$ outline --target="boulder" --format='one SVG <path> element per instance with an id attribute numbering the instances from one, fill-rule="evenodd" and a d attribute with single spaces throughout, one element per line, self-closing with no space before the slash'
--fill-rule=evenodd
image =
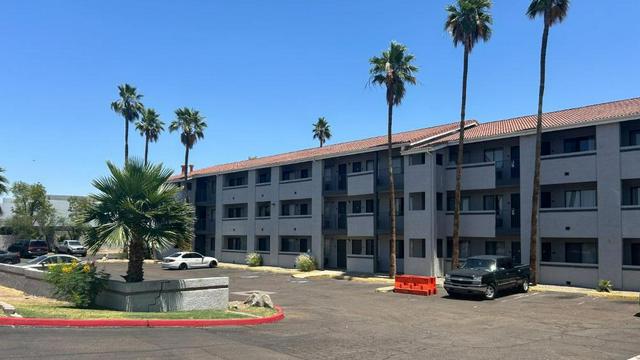
<path id="1" fill-rule="evenodd" d="M 269 295 L 262 292 L 253 292 L 243 303 L 250 306 L 259 307 L 274 308 L 274 305 Z"/>

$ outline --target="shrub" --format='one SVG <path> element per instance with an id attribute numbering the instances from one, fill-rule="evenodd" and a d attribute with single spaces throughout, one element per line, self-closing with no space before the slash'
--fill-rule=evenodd
<path id="1" fill-rule="evenodd" d="M 296 258 L 295 262 L 295 266 L 298 270 L 306 272 L 315 270 L 317 268 L 315 259 L 310 255 L 308 254 L 301 254 Z"/>
<path id="2" fill-rule="evenodd" d="M 89 307 L 95 304 L 95 300 L 97 295 L 104 287 L 109 275 L 103 272 L 98 272 L 95 263 L 82 263 L 75 262 L 68 264 L 57 264 L 50 266 L 48 271 L 45 277 L 46 281 L 54 286 L 54 296 L 60 299 L 73 303 L 76 307 L 85 308 Z"/>
<path id="3" fill-rule="evenodd" d="M 263 264 L 263 259 L 261 255 L 257 253 L 253 252 L 248 254 L 247 253 L 245 260 L 247 265 L 251 267 L 260 266 Z"/>
<path id="4" fill-rule="evenodd" d="M 599 292 L 609 292 L 613 289 L 613 285 L 610 280 L 599 280 L 596 290 Z"/>

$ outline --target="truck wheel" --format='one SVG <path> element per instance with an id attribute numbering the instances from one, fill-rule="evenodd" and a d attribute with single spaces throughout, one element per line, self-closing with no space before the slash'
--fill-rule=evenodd
<path id="1" fill-rule="evenodd" d="M 520 288 L 520 291 L 524 293 L 527 293 L 529 290 L 529 280 L 528 278 L 524 280 Z"/>
<path id="2" fill-rule="evenodd" d="M 484 294 L 484 298 L 488 300 L 492 300 L 495 298 L 496 290 L 494 285 L 488 285 L 486 289 Z"/>

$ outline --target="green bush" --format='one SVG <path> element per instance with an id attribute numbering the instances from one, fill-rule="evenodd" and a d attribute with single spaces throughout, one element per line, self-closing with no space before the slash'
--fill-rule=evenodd
<path id="1" fill-rule="evenodd" d="M 596 290 L 599 292 L 609 292 L 613 289 L 613 285 L 610 280 L 599 280 Z"/>
<path id="2" fill-rule="evenodd" d="M 50 266 L 45 277 L 46 281 L 54 286 L 54 296 L 58 298 L 72 303 L 77 307 L 82 308 L 86 308 L 95 304 L 95 300 L 97 295 L 104 287 L 109 275 L 103 272 L 98 272 L 95 263 L 82 263 L 74 262 L 69 264 L 57 264 Z"/>
<path id="3" fill-rule="evenodd" d="M 297 257 L 295 261 L 295 265 L 296 269 L 297 269 L 304 272 L 312 271 L 316 269 L 317 268 L 316 263 L 316 261 L 311 255 L 307 254 L 302 254 Z"/>
<path id="4" fill-rule="evenodd" d="M 251 267 L 260 266 L 263 264 L 263 259 L 261 255 L 257 253 L 253 252 L 248 254 L 247 253 L 245 260 L 247 265 Z"/>

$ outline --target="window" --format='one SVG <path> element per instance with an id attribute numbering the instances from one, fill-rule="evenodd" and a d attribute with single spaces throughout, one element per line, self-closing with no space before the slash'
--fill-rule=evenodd
<path id="1" fill-rule="evenodd" d="M 595 137 L 591 136 L 586 137 L 580 137 L 568 139 L 564 139 L 564 152 L 567 153 L 586 151 L 595 150 Z"/>
<path id="2" fill-rule="evenodd" d="M 443 239 L 437 239 L 437 258 L 442 258 L 443 256 Z"/>
<path id="3" fill-rule="evenodd" d="M 446 247 L 446 256 L 447 258 L 451 258 L 452 257 L 452 253 L 453 243 L 452 238 L 447 238 Z"/>
<path id="4" fill-rule="evenodd" d="M 293 201 L 281 201 L 281 211 L 280 216 L 306 216 L 311 214 L 310 209 L 310 200 L 297 200 Z"/>
<path id="5" fill-rule="evenodd" d="M 396 259 L 404 259 L 404 240 L 396 240 Z"/>
<path id="6" fill-rule="evenodd" d="M 448 192 L 447 195 L 447 211 L 455 211 L 455 192 Z M 461 206 L 460 210 L 463 211 L 469 211 L 470 207 L 470 197 L 466 196 L 462 196 L 461 199 Z"/>
<path id="7" fill-rule="evenodd" d="M 419 258 L 423 258 L 426 256 L 425 247 L 425 239 L 410 239 L 410 256 L 412 257 Z"/>
<path id="8" fill-rule="evenodd" d="M 256 216 L 259 217 L 270 217 L 270 208 L 271 210 L 270 202 L 258 202 L 257 205 L 256 209 L 257 211 Z"/>
<path id="9" fill-rule="evenodd" d="M 226 175 L 227 182 L 226 186 L 228 187 L 241 186 L 246 185 L 246 176 L 242 174 L 228 174 L 230 175 Z"/>
<path id="10" fill-rule="evenodd" d="M 366 171 L 373 171 L 374 169 L 374 160 L 366 160 Z"/>
<path id="11" fill-rule="evenodd" d="M 570 263 L 590 263 L 594 264 L 597 263 L 597 245 L 595 241 L 591 241 L 587 242 L 565 242 L 565 262 Z"/>
<path id="12" fill-rule="evenodd" d="M 302 203 L 300 204 L 299 205 L 299 215 L 309 215 L 308 203 Z"/>
<path id="13" fill-rule="evenodd" d="M 301 169 L 300 172 L 300 178 L 303 179 L 309 178 L 309 169 Z"/>
<path id="14" fill-rule="evenodd" d="M 496 169 L 497 168 L 502 168 L 504 163 L 504 156 L 503 149 L 501 148 L 498 148 L 494 149 L 486 149 L 484 152 L 484 162 L 495 162 Z"/>
<path id="15" fill-rule="evenodd" d="M 215 252 L 215 237 L 211 237 L 210 240 L 210 251 Z"/>
<path id="16" fill-rule="evenodd" d="M 505 253 L 505 246 L 504 242 L 492 241 L 486 241 L 485 244 L 485 254 L 488 255 L 504 255 Z"/>
<path id="17" fill-rule="evenodd" d="M 425 164 L 425 154 L 423 153 L 419 153 L 421 154 L 415 154 L 410 156 L 409 159 L 409 165 L 411 165 L 412 166 Z"/>
<path id="18" fill-rule="evenodd" d="M 637 130 L 633 130 L 629 131 L 629 145 L 631 146 L 635 146 L 640 145 L 640 129 L 635 129 Z"/>
<path id="19" fill-rule="evenodd" d="M 403 216 L 404 214 L 404 198 L 396 198 L 396 216 Z"/>
<path id="20" fill-rule="evenodd" d="M 640 266 L 640 239 L 623 239 L 623 265 Z"/>
<path id="21" fill-rule="evenodd" d="M 286 181 L 291 179 L 292 177 L 293 171 L 291 170 L 283 170 L 282 173 L 282 181 Z"/>
<path id="22" fill-rule="evenodd" d="M 565 207 L 597 207 L 596 190 L 572 190 L 570 191 L 565 191 Z"/>
<path id="23" fill-rule="evenodd" d="M 368 213 L 373 213 L 374 211 L 374 200 L 372 199 L 367 199 L 365 202 L 365 212 Z"/>
<path id="24" fill-rule="evenodd" d="M 290 210 L 290 206 L 292 206 L 288 203 L 283 203 L 281 206 L 281 216 L 289 216 L 291 215 Z"/>
<path id="25" fill-rule="evenodd" d="M 224 247 L 225 250 L 246 251 L 246 238 L 238 237 L 226 237 L 224 242 L 225 248 Z"/>
<path id="26" fill-rule="evenodd" d="M 355 239 L 351 240 L 351 253 L 354 255 L 362 255 L 362 251 L 363 249 L 362 244 L 362 240 L 358 239 Z"/>
<path id="27" fill-rule="evenodd" d="M 565 262 L 572 263 L 582 263 L 582 244 L 580 243 L 565 243 Z"/>
<path id="28" fill-rule="evenodd" d="M 307 237 L 298 237 L 300 238 L 292 237 L 281 237 L 280 250 L 282 252 L 298 252 L 302 253 L 306 252 L 310 250 L 310 239 Z"/>
<path id="29" fill-rule="evenodd" d="M 456 146 L 451 146 L 453 147 L 449 147 L 449 164 L 452 165 L 457 165 L 458 147 Z M 468 163 L 470 163 L 470 154 L 468 151 L 464 151 L 463 154 L 463 164 Z"/>
<path id="30" fill-rule="evenodd" d="M 257 238 L 257 251 L 264 252 L 269 252 L 270 250 L 270 237 L 268 236 L 261 236 Z"/>
<path id="31" fill-rule="evenodd" d="M 392 159 L 392 163 L 393 173 L 396 174 L 402 174 L 403 172 L 403 159 L 400 157 L 395 157 L 393 158 Z"/>
<path id="32" fill-rule="evenodd" d="M 542 141 L 541 144 L 541 156 L 550 155 L 551 153 L 551 145 L 550 141 Z"/>
<path id="33" fill-rule="evenodd" d="M 257 183 L 260 184 L 270 183 L 271 179 L 271 169 L 262 169 L 257 172 Z"/>
<path id="34" fill-rule="evenodd" d="M 629 205 L 640 205 L 640 187 L 633 187 L 630 189 L 631 199 L 631 204 Z"/>
<path id="35" fill-rule="evenodd" d="M 541 192 L 540 205 L 541 208 L 550 208 L 552 207 L 551 194 L 550 192 L 543 192 L 545 191 Z"/>
<path id="36" fill-rule="evenodd" d="M 241 218 L 246 217 L 245 212 L 245 207 L 243 206 L 228 206 L 227 209 L 227 218 Z"/>
<path id="37" fill-rule="evenodd" d="M 352 213 L 357 214 L 361 213 L 362 212 L 361 205 L 361 201 L 359 200 L 355 200 L 353 201 L 352 202 Z"/>
<path id="38" fill-rule="evenodd" d="M 439 153 L 437 153 L 436 156 L 436 165 L 443 165 L 443 155 Z"/>
<path id="39" fill-rule="evenodd" d="M 541 245 L 541 261 L 547 262 L 551 262 L 552 260 L 552 250 L 551 243 L 549 242 L 543 242 Z"/>
<path id="40" fill-rule="evenodd" d="M 353 162 L 352 165 L 352 173 L 358 173 L 362 171 L 362 163 L 360 162 Z"/>
<path id="41" fill-rule="evenodd" d="M 365 254 L 368 255 L 374 255 L 374 240 L 372 239 L 366 239 L 365 242 Z"/>
<path id="42" fill-rule="evenodd" d="M 438 211 L 442 211 L 443 209 L 443 193 L 439 192 L 437 192 L 436 195 L 436 210 Z"/>
<path id="43" fill-rule="evenodd" d="M 425 210 L 425 193 L 423 192 L 419 192 L 415 193 L 410 193 L 410 210 L 416 211 L 419 210 Z"/>

